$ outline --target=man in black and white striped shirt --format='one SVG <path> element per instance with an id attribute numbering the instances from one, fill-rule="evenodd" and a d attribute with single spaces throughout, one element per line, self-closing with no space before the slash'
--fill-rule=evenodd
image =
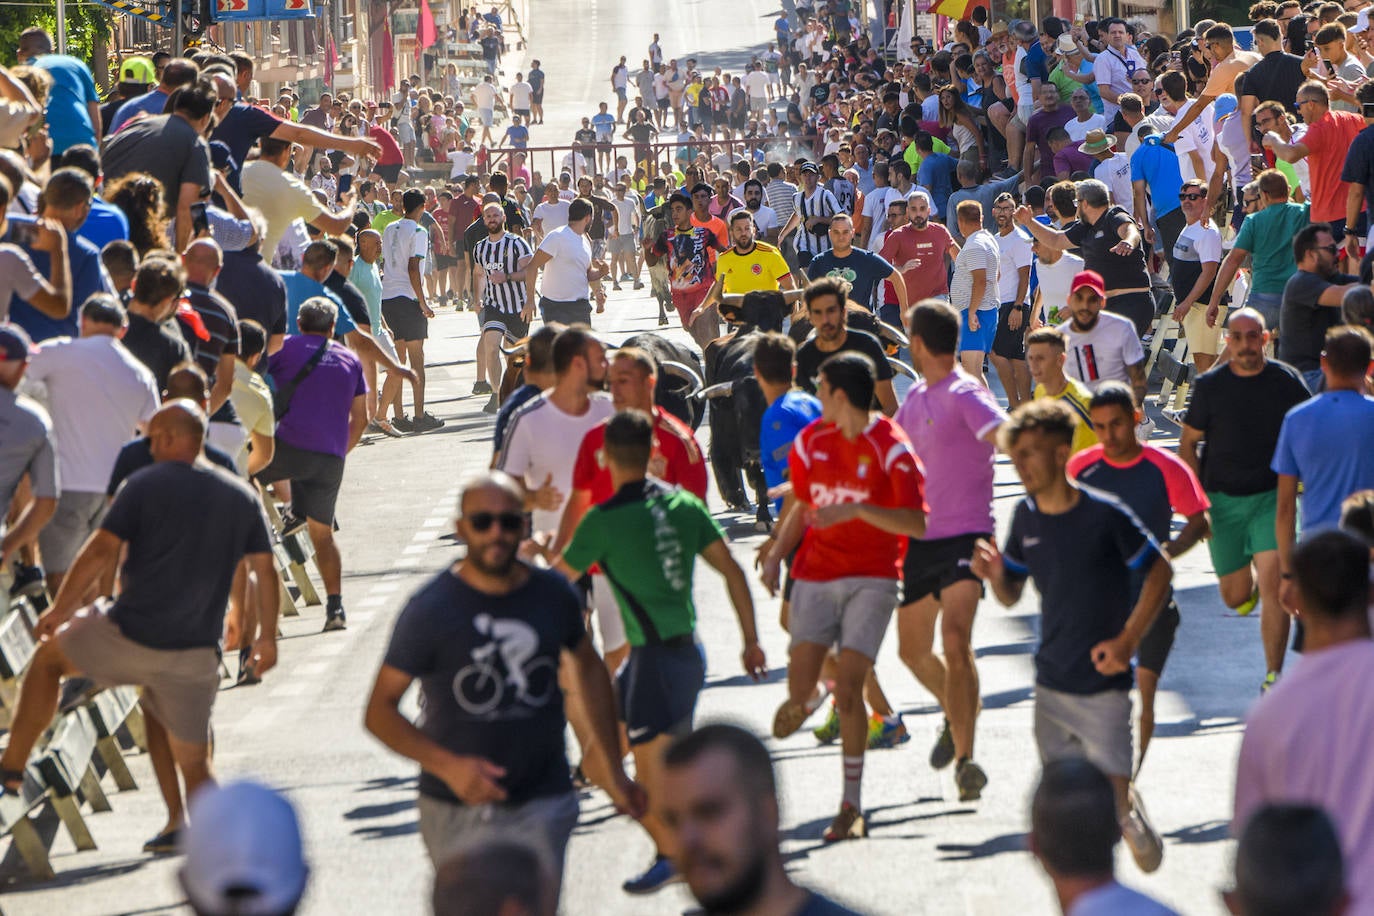
<path id="1" fill-rule="evenodd" d="M 806 162 L 799 168 L 803 184 L 794 197 L 794 212 L 784 225 L 779 238 L 786 239 L 793 231 L 797 231 L 796 247 L 799 266 L 804 270 L 812 258 L 830 250 L 829 227 L 830 219 L 842 209 L 833 194 L 819 183 L 819 170 L 814 163 Z"/>
<path id="2" fill-rule="evenodd" d="M 503 367 L 499 346 L 504 335 L 514 341 L 526 337 L 534 311 L 536 270 L 528 269 L 535 253 L 522 237 L 506 231 L 505 212 L 500 203 L 489 203 L 483 206 L 482 218 L 487 234 L 473 248 L 473 269 L 479 286 L 482 309 L 480 313 L 481 335 L 479 346 L 485 351 L 484 360 L 492 395 L 483 411 L 496 414 Z"/>

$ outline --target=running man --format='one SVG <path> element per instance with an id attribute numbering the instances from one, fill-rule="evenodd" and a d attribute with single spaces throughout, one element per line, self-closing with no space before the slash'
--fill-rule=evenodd
<path id="1" fill-rule="evenodd" d="M 697 695 L 704 685 L 705 658 L 695 636 L 696 612 L 692 597 L 694 564 L 698 554 L 723 576 L 741 628 L 744 645 L 742 660 L 746 673 L 756 681 L 766 673 L 766 658 L 758 643 L 753 606 L 746 575 L 732 557 L 721 530 L 699 498 L 681 488 L 672 488 L 649 476 L 657 425 L 647 412 L 626 409 L 613 416 L 604 427 L 604 454 L 615 496 L 587 511 L 556 567 L 574 582 L 595 563 L 611 582 L 631 647 L 629 660 L 617 677 L 622 716 L 635 762 L 636 775 L 652 797 L 659 794 L 664 752 L 675 739 L 691 734 Z M 677 854 L 672 835 L 654 813 L 640 819 L 656 846 L 655 857 L 647 871 L 621 885 L 630 894 L 650 893 L 681 879 L 669 856 Z"/>
<path id="2" fill-rule="evenodd" d="M 1135 430 L 1142 416 L 1128 387 L 1116 382 L 1105 382 L 1092 397 L 1089 407 L 1092 427 L 1100 443 L 1073 455 L 1067 466 L 1069 476 L 1084 485 L 1114 495 L 1131 510 L 1161 546 L 1161 552 L 1173 561 L 1211 533 L 1207 514 L 1210 504 L 1195 473 L 1173 453 L 1138 441 Z M 1137 677 L 1140 694 L 1140 755 L 1134 773 L 1138 774 L 1154 731 L 1154 705 L 1157 688 L 1180 622 L 1179 610 L 1171 592 L 1162 610 L 1141 641 L 1137 651 Z M 1171 537 L 1174 513 L 1186 518 L 1184 527 Z M 1144 581 L 1138 573 L 1133 576 L 1133 596 Z"/>
<path id="3" fill-rule="evenodd" d="M 1078 380 L 1065 374 L 1064 369 L 1067 359 L 1068 337 L 1058 327 L 1039 327 L 1027 336 L 1027 361 L 1034 384 L 1032 399 L 1051 398 L 1062 401 L 1073 409 L 1077 421 L 1073 445 L 1074 453 L 1097 444 L 1098 440 L 1092 429 L 1088 406 L 1092 398 L 1092 392 Z"/>
<path id="4" fill-rule="evenodd" d="M 1027 579 L 1033 579 L 1041 597 L 1042 637 L 1035 656 L 1035 739 L 1042 762 L 1084 756 L 1112 779 L 1122 833 L 1141 871 L 1154 872 L 1162 861 L 1163 847 L 1132 786 L 1131 658 L 1166 599 L 1173 573 L 1168 559 L 1153 538 L 1117 500 L 1077 485 L 1065 475 L 1075 427 L 1071 409 L 1061 402 L 1042 400 L 1021 406 L 1003 428 L 1002 446 L 1009 454 L 1028 494 L 1015 508 L 1003 551 L 989 541 L 978 542 L 971 570 L 990 585 L 999 601 L 1008 608 L 1020 601 Z M 1132 573 L 1143 573 L 1143 584 L 1132 601 Z"/>
<path id="5" fill-rule="evenodd" d="M 499 348 L 503 340 L 518 341 L 528 336 L 530 322 L 534 316 L 536 271 L 530 268 L 535 254 L 523 237 L 507 231 L 504 208 L 498 203 L 487 203 L 480 214 L 488 234 L 473 247 L 473 272 L 479 286 L 482 305 L 480 347 L 486 352 L 485 367 L 491 395 L 482 412 L 494 415 L 498 411 L 503 365 Z"/>
<path id="6" fill-rule="evenodd" d="M 868 726 L 861 691 L 884 638 L 898 595 L 898 579 L 908 537 L 924 537 L 926 516 L 923 473 L 903 431 L 888 418 L 871 412 L 877 373 L 871 360 L 859 353 L 842 352 L 828 358 L 820 365 L 818 391 L 823 417 L 805 428 L 792 447 L 789 466 L 797 507 L 782 520 L 777 539 L 762 559 L 762 581 L 772 594 L 777 594 L 781 562 L 796 548 L 790 632 L 791 640 L 787 699 L 777 708 L 772 734 L 781 739 L 798 730 L 824 697 L 815 691 L 825 657 L 838 646 L 835 694 L 840 721 L 843 762 L 843 799 L 838 813 L 823 837 L 828 842 L 867 836 L 861 801 L 861 785 Z"/>
<path id="7" fill-rule="evenodd" d="M 992 506 L 996 437 L 1007 416 L 985 385 L 961 368 L 956 358 L 961 319 L 958 309 L 940 300 L 928 299 L 917 304 L 910 317 L 910 342 L 913 364 L 922 377 L 912 387 L 894 419 L 907 435 L 929 479 L 940 483 L 926 494 L 930 507 L 925 534 L 908 542 L 903 569 L 904 592 L 898 618 L 899 653 L 914 675 L 939 702 L 945 714 L 944 725 L 929 758 L 937 771 L 956 761 L 955 780 L 961 801 L 978 800 L 988 777 L 973 759 L 975 725 L 980 706 L 979 682 L 971 640 L 974 618 L 984 588 L 969 566 L 977 542 L 989 538 L 994 530 Z M 935 654 L 933 646 L 937 622 L 943 637 L 944 656 Z"/>

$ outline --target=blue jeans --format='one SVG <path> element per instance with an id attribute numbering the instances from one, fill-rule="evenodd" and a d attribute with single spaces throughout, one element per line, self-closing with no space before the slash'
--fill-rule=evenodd
<path id="1" fill-rule="evenodd" d="M 1282 294 L 1266 293 L 1259 293 L 1251 291 L 1247 297 L 1245 307 L 1252 308 L 1259 312 L 1264 318 L 1266 326 L 1270 331 L 1278 331 L 1282 299 Z"/>

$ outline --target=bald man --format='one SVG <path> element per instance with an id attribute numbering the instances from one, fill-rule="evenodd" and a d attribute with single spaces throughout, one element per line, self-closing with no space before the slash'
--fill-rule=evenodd
<path id="1" fill-rule="evenodd" d="M 237 454 L 246 436 L 229 399 L 232 391 L 235 358 L 239 351 L 238 316 L 233 304 L 212 289 L 223 265 L 223 254 L 217 242 L 202 237 L 191 242 L 183 252 L 182 263 L 187 275 L 186 297 L 195 314 L 179 308 L 177 316 L 184 337 L 192 351 L 192 358 L 205 372 L 211 384 L 209 440 L 227 454 Z"/>
<path id="2" fill-rule="evenodd" d="M 85 673 L 98 687 L 140 685 L 144 710 L 167 730 L 172 755 L 190 796 L 213 779 L 209 754 L 210 716 L 219 685 L 219 645 L 231 582 L 240 559 L 246 557 L 256 577 L 262 633 L 253 648 L 255 668 L 261 674 L 275 665 L 279 588 L 267 522 L 256 494 L 248 485 L 200 461 L 207 425 L 206 413 L 191 400 L 176 399 L 157 411 L 147 426 L 155 464 L 130 476 L 70 568 L 50 608 L 39 619 L 34 635 L 43 641 L 25 677 L 11 728 L 9 745 L 0 761 L 0 785 L 7 794 L 19 789 L 31 749 L 53 718 L 61 679 Z M 81 607 L 82 598 L 123 555 L 122 590 L 115 600 Z"/>

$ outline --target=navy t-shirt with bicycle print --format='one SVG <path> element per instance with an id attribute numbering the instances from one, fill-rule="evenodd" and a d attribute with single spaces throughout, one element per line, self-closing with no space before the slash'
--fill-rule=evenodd
<path id="1" fill-rule="evenodd" d="M 556 675 L 562 650 L 575 648 L 586 635 L 578 597 L 563 577 L 547 570 L 531 570 L 526 582 L 508 595 L 489 595 L 473 588 L 446 569 L 411 597 L 398 618 L 383 662 L 419 680 L 421 712 L 416 724 L 427 737 L 456 754 L 480 756 L 507 770 L 500 782 L 513 804 L 572 790 L 564 745 L 565 713 Z M 458 803 L 458 799 L 441 779 L 422 771 L 418 788 L 423 795 Z"/>

